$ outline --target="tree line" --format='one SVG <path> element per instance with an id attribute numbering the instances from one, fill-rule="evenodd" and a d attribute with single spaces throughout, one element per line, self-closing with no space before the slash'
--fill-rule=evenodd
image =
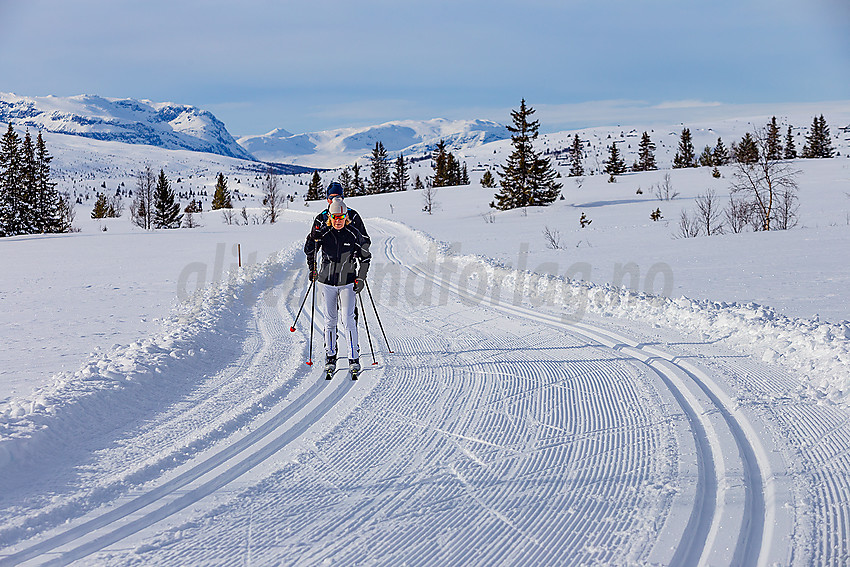
<path id="1" fill-rule="evenodd" d="M 59 192 L 50 175 L 50 164 L 52 160 L 41 132 L 34 142 L 28 129 L 22 140 L 10 122 L 0 142 L 0 237 L 33 234 L 71 232 L 74 218 L 73 206 L 69 196 Z"/>

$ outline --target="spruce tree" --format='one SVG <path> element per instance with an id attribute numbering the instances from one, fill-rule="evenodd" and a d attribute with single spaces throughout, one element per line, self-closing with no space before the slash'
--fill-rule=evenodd
<path id="1" fill-rule="evenodd" d="M 555 201 L 560 193 L 561 184 L 555 181 L 557 175 L 549 160 L 533 149 L 533 141 L 538 137 L 539 121 L 529 121 L 530 116 L 535 112 L 533 108 L 527 107 L 524 99 L 522 99 L 520 109 L 511 112 L 513 126 L 506 126 L 512 134 L 511 139 L 513 150 L 505 165 L 501 166 L 500 179 L 501 191 L 495 195 L 496 201 L 490 203 L 491 207 L 506 210 L 519 207 L 547 205 Z"/>
<path id="2" fill-rule="evenodd" d="M 345 195 L 351 195 L 352 191 L 352 175 L 347 166 L 340 174 L 338 177 L 338 181 L 342 187 Z"/>
<path id="3" fill-rule="evenodd" d="M 495 188 L 496 184 L 495 179 L 490 170 L 488 169 L 483 175 L 480 183 L 483 188 Z"/>
<path id="4" fill-rule="evenodd" d="M 38 232 L 49 233 L 67 232 L 71 227 L 64 227 L 61 213 L 63 198 L 56 189 L 56 184 L 50 180 L 50 163 L 53 159 L 49 152 L 40 130 L 36 140 L 35 171 L 36 189 L 36 202 L 37 216 L 39 221 Z"/>
<path id="5" fill-rule="evenodd" d="M 773 116 L 767 127 L 766 152 L 767 159 L 776 161 L 782 159 L 782 148 L 780 132 L 775 115 Z"/>
<path id="6" fill-rule="evenodd" d="M 718 139 L 712 153 L 712 160 L 714 166 L 720 166 L 728 164 L 729 160 L 729 153 L 724 144 L 722 138 L 718 137 Z"/>
<path id="7" fill-rule="evenodd" d="M 217 179 L 212 202 L 211 205 L 211 210 L 228 209 L 233 208 L 231 194 L 227 186 L 227 181 L 223 174 L 224 173 L 218 173 Z"/>
<path id="8" fill-rule="evenodd" d="M 639 143 L 637 168 L 636 171 L 649 171 L 657 169 L 656 160 L 654 154 L 656 146 L 652 141 L 648 133 L 644 132 Z"/>
<path id="9" fill-rule="evenodd" d="M 432 166 L 434 173 L 432 187 L 442 187 L 452 185 L 452 167 L 453 157 L 446 149 L 446 145 L 445 141 L 441 139 L 437 144 L 432 156 Z"/>
<path id="10" fill-rule="evenodd" d="M 616 142 L 614 142 L 608 147 L 609 153 L 608 159 L 604 163 L 604 172 L 610 175 L 609 181 L 613 182 L 615 176 L 626 172 L 626 166 L 624 160 L 621 155 Z"/>
<path id="11" fill-rule="evenodd" d="M 828 126 L 823 115 L 819 117 L 815 117 L 809 134 L 806 138 L 806 143 L 802 152 L 802 157 L 807 158 L 829 158 L 833 157 L 833 150 Z"/>
<path id="12" fill-rule="evenodd" d="M 408 171 L 408 167 L 405 162 L 403 154 L 400 153 L 395 162 L 395 166 L 392 177 L 392 189 L 395 191 L 406 191 L 408 182 L 411 180 Z"/>
<path id="13" fill-rule="evenodd" d="M 109 206 L 108 201 L 106 195 L 102 193 L 98 193 L 97 195 L 95 204 L 91 214 L 91 219 L 102 219 L 111 216 L 109 213 Z"/>
<path id="14" fill-rule="evenodd" d="M 584 175 L 583 156 L 583 146 L 579 138 L 578 134 L 575 134 L 571 148 L 571 152 L 570 159 L 571 165 L 569 173 L 569 177 L 578 177 Z"/>
<path id="15" fill-rule="evenodd" d="M 381 141 L 377 141 L 373 150 L 370 162 L 371 174 L 367 189 L 369 194 L 377 194 L 387 192 L 391 185 L 391 179 L 389 162 L 387 153 Z"/>
<path id="16" fill-rule="evenodd" d="M 10 122 L 7 130 L 0 141 L 0 236 L 11 236 L 22 234 L 22 226 L 20 208 L 23 193 L 22 180 L 22 172 L 20 139 Z"/>
<path id="17" fill-rule="evenodd" d="M 310 182 L 308 186 L 308 190 L 306 198 L 309 201 L 321 200 L 323 198 L 322 191 L 322 181 L 318 171 L 314 171 L 313 175 Z"/>
<path id="18" fill-rule="evenodd" d="M 787 133 L 785 138 L 784 153 L 784 159 L 788 160 L 797 158 L 797 153 L 795 144 L 794 139 L 792 133 L 792 127 L 789 125 L 787 128 Z"/>
<path id="19" fill-rule="evenodd" d="M 177 228 L 181 225 L 183 216 L 180 211 L 180 204 L 176 201 L 176 197 L 163 170 L 161 170 L 157 181 L 156 188 L 154 194 L 154 202 L 153 223 L 155 228 L 167 228 L 165 229 Z"/>
<path id="20" fill-rule="evenodd" d="M 351 190 L 350 195 L 355 196 L 364 195 L 366 192 L 365 187 L 365 183 L 360 173 L 360 166 L 355 162 L 352 168 L 352 173 Z"/>
<path id="21" fill-rule="evenodd" d="M 21 234 L 32 234 L 40 232 L 38 228 L 40 224 L 36 204 L 37 191 L 35 147 L 29 131 L 27 130 L 21 146 L 21 198 L 19 203 Z"/>
<path id="22" fill-rule="evenodd" d="M 673 164 L 673 168 L 681 168 L 696 167 L 697 163 L 696 162 L 695 150 L 692 142 L 690 130 L 688 128 L 684 128 L 681 134 L 678 150 L 674 157 Z"/>
<path id="23" fill-rule="evenodd" d="M 759 161 L 760 153 L 756 142 L 751 133 L 747 132 L 738 146 L 733 146 L 733 151 L 735 159 L 738 163 L 747 164 L 754 164 Z"/>

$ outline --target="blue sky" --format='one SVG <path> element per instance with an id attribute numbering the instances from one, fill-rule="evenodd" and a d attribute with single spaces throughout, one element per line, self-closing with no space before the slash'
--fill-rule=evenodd
<path id="1" fill-rule="evenodd" d="M 0 90 L 28 96 L 90 94 L 192 104 L 213 111 L 234 135 L 259 134 L 280 127 L 295 133 L 403 119 L 482 118 L 506 122 L 523 97 L 537 110 L 544 131 L 624 121 L 662 106 L 719 103 L 726 105 L 850 100 L 850 3 L 845 0 L 491 0 L 408 2 L 403 0 L 309 1 L 242 0 L 238 2 L 161 0 L 0 0 Z"/>

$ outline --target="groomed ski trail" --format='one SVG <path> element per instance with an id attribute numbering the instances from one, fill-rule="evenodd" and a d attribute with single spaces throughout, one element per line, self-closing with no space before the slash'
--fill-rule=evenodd
<path id="1" fill-rule="evenodd" d="M 843 565 L 847 558 L 850 455 L 838 449 L 850 436 L 848 420 L 839 408 L 803 403 L 759 406 L 757 399 L 786 387 L 783 375 L 716 345 L 659 344 L 630 339 L 627 324 L 590 317 L 570 322 L 544 307 L 482 301 L 467 288 L 428 269 L 422 243 L 400 224 L 372 219 L 374 264 L 385 263 L 383 276 L 374 268 L 369 278 L 394 354 L 389 356 L 367 301 L 366 311 L 379 365 L 362 349 L 363 372 L 355 383 L 342 371 L 329 383 L 319 368 L 305 367 L 307 323 L 292 335 L 287 328 L 307 281 L 297 261 L 265 293 L 286 299 L 253 304 L 255 330 L 244 337 L 244 354 L 225 370 L 201 383 L 206 394 L 163 410 L 170 420 L 144 430 L 144 446 L 157 447 L 162 473 L 122 477 L 122 494 L 55 527 L 31 510 L 30 533 L 0 551 L 0 564 L 193 565 L 398 565 Z M 201 422 L 207 441 L 194 446 L 170 430 Z M 108 458 L 137 467 L 129 449 Z M 313 357 L 321 360 L 321 344 L 314 342 Z M 214 394 L 226 386 L 233 391 L 222 399 Z M 234 429 L 219 426 L 234 421 L 243 425 Z M 754 401 L 735 395 L 750 390 Z M 169 454 L 182 457 L 169 467 Z"/>

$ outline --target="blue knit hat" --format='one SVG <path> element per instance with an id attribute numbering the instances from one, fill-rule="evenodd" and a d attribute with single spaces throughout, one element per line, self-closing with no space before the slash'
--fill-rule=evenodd
<path id="1" fill-rule="evenodd" d="M 327 198 L 330 199 L 336 196 L 343 197 L 343 188 L 341 184 L 335 181 L 330 183 L 327 189 Z"/>

